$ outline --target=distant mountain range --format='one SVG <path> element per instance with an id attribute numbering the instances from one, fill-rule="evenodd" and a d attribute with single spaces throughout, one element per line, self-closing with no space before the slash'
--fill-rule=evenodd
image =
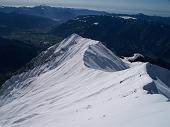
<path id="1" fill-rule="evenodd" d="M 30 7 L 14 7 L 4 6 L 0 6 L 0 12 L 9 13 L 13 13 L 22 14 L 38 16 L 48 18 L 53 20 L 59 23 L 62 23 L 74 18 L 81 15 L 103 15 L 120 16 L 132 16 L 137 18 L 141 18 L 147 20 L 160 22 L 165 24 L 169 24 L 170 26 L 170 17 L 152 16 L 148 16 L 141 13 L 132 15 L 133 14 L 122 14 L 110 13 L 102 11 L 98 11 L 85 9 L 81 9 L 67 8 L 57 7 L 53 7 L 41 5 L 40 6 Z"/>
<path id="2" fill-rule="evenodd" d="M 89 10 L 85 9 L 81 9 L 67 8 L 56 7 L 44 6 L 40 5 L 42 6 L 28 7 L 0 7 L 0 12 L 9 13 L 13 13 L 22 14 L 38 16 L 48 18 L 58 22 L 62 23 L 69 20 L 74 18 L 80 15 L 103 15 L 108 14 L 108 13 L 100 11 Z"/>
<path id="3" fill-rule="evenodd" d="M 14 7 L 0 6 L 0 36 L 4 36 L 3 37 L 9 39 L 15 39 L 40 47 L 44 47 L 43 43 L 49 43 L 51 46 L 51 43 L 57 42 L 61 41 L 61 39 L 55 36 L 53 36 L 46 34 L 48 31 L 64 22 L 65 22 L 76 17 L 80 15 L 104 15 L 109 13 L 97 11 L 84 9 L 63 8 L 59 7 L 57 7 L 59 8 L 47 6 L 26 7 Z"/>
<path id="4" fill-rule="evenodd" d="M 145 20 L 150 21 L 158 22 L 163 24 L 170 25 L 170 17 L 166 17 L 156 16 L 150 16 L 140 13 L 138 14 L 133 14 L 135 15 L 127 14 L 110 14 L 113 16 L 127 16 L 136 18 Z"/>
<path id="5" fill-rule="evenodd" d="M 43 30 L 51 27 L 58 24 L 54 21 L 50 19 L 38 16 L 29 15 L 23 14 L 13 13 L 15 12 L 8 13 L 0 12 L 0 34 L 8 34 L 13 32 L 17 33 L 15 32 L 32 31 L 40 30 L 44 31 Z"/>

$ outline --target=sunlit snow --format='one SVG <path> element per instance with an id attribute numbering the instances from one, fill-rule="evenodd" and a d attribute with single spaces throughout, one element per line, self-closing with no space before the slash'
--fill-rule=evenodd
<path id="1" fill-rule="evenodd" d="M 124 62 L 108 49 L 100 42 L 84 38 L 74 34 L 61 42 L 59 46 L 55 45 L 49 48 L 32 61 L 33 68 L 30 70 L 19 75 L 14 76 L 4 84 L 0 92 L 0 127 L 170 127 L 170 102 L 168 101 L 170 81 L 170 73 L 168 70 L 146 63 L 136 63 L 134 66 L 133 63 Z"/>

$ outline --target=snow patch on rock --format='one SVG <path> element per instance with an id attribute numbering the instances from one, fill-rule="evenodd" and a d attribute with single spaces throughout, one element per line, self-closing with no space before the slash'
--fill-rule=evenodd
<path id="1" fill-rule="evenodd" d="M 125 60 L 132 62 L 139 58 L 144 58 L 144 56 L 142 54 L 136 53 L 131 57 L 125 57 L 124 56 Z"/>
<path id="2" fill-rule="evenodd" d="M 96 23 L 92 23 L 97 26 L 98 25 L 100 24 L 98 22 L 94 22 Z"/>
<path id="3" fill-rule="evenodd" d="M 126 19 L 131 19 L 135 20 L 138 19 L 133 17 L 127 16 L 120 16 L 118 17 L 128 20 Z"/>

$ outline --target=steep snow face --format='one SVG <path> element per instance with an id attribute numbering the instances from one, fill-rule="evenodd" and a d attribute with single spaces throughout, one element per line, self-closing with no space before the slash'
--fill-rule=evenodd
<path id="1" fill-rule="evenodd" d="M 114 127 L 112 126 L 121 127 L 169 127 L 170 123 L 170 104 L 168 100 L 170 72 L 169 71 L 147 63 L 135 63 L 135 65 L 127 62 L 124 62 L 116 56 L 104 46 L 100 42 L 80 37 L 79 35 L 74 34 L 57 45 L 53 46 L 46 51 L 42 53 L 30 63 L 33 67 L 29 71 L 13 77 L 4 84 L 1 91 L 0 106 L 0 127 L 71 127 Z"/>
<path id="2" fill-rule="evenodd" d="M 107 71 L 118 71 L 123 70 L 128 68 L 128 66 L 114 54 L 109 50 L 101 43 L 98 43 L 94 45 L 90 45 L 88 49 L 86 51 L 84 55 L 84 62 L 87 67 L 100 70 Z"/>
<path id="3" fill-rule="evenodd" d="M 165 69 L 163 69 L 160 67 L 153 65 L 148 64 L 146 67 L 147 72 L 149 75 L 153 80 L 153 82 L 146 86 L 144 88 L 150 92 L 150 93 L 154 94 L 154 93 L 158 94 L 162 94 L 169 98 L 170 98 L 170 72 Z"/>

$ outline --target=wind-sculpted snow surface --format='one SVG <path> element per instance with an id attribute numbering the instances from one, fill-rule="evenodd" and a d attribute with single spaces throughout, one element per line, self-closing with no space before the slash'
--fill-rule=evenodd
<path id="1" fill-rule="evenodd" d="M 128 66 L 114 54 L 109 50 L 101 43 L 98 43 L 94 45 L 90 45 L 88 49 L 86 51 L 84 55 L 84 62 L 87 67 L 91 68 L 105 71 L 109 71 L 113 72 L 114 71 L 118 71 L 123 70 L 128 68 Z"/>
<path id="2" fill-rule="evenodd" d="M 146 68 L 147 70 L 147 72 L 149 75 L 153 80 L 152 85 L 147 85 L 145 86 L 146 90 L 150 91 L 148 92 L 155 94 L 153 93 L 162 94 L 166 96 L 166 97 L 170 98 L 170 71 L 166 70 L 167 69 L 162 69 L 162 68 L 155 65 L 147 64 Z M 149 88 L 147 87 L 153 87 L 156 89 Z"/>
<path id="3" fill-rule="evenodd" d="M 0 103 L 0 127 L 79 127 L 158 127 L 170 127 L 170 114 L 169 89 L 170 72 L 168 70 L 154 66 L 148 63 L 133 63 L 124 62 L 99 42 L 81 37 L 75 34 L 73 34 L 58 45 L 54 45 L 31 61 L 29 65 L 33 67 L 21 74 L 14 76 L 4 84 L 1 90 Z"/>

